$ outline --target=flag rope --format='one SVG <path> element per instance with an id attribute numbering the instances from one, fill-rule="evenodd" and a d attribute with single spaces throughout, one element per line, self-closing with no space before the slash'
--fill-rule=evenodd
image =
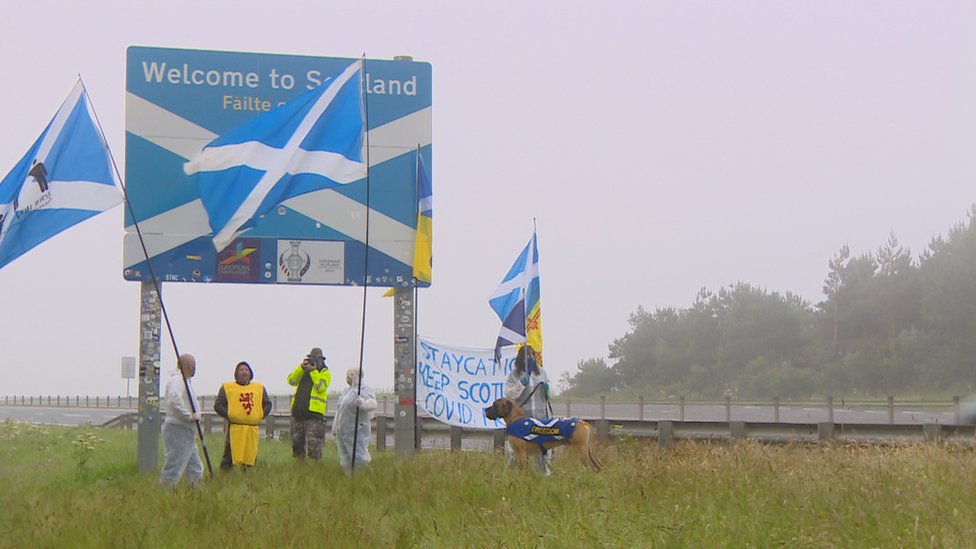
<path id="1" fill-rule="evenodd" d="M 147 265 L 166 326 L 177 360 L 177 366 L 180 371 L 188 397 L 193 394 L 190 389 L 188 380 L 179 365 L 180 354 L 167 310 L 163 301 L 158 278 L 154 271 L 136 215 L 127 194 L 126 188 L 111 149 L 104 143 L 120 186 L 126 207 L 132 219 Z M 197 432 L 204 452 L 209 474 L 213 479 L 213 470 L 199 417 L 196 421 Z M 89 103 L 94 120 L 103 139 L 105 135 L 94 107 L 92 100 L 88 97 Z M 192 413 L 198 412 L 194 398 L 188 398 Z M 87 97 L 87 89 L 80 74 L 79 79 L 82 83 L 82 87 Z"/>

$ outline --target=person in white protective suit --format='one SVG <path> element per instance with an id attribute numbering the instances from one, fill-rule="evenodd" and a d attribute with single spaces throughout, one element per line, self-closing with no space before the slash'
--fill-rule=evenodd
<path id="1" fill-rule="evenodd" d="M 352 473 L 353 451 L 355 443 L 355 468 L 365 467 L 369 465 L 371 458 L 368 449 L 371 436 L 371 421 L 374 411 L 377 407 L 374 390 L 366 384 L 360 385 L 358 369 L 350 368 L 346 374 L 347 386 L 340 397 L 332 425 L 332 433 L 336 440 L 336 445 L 340 464 L 348 475 Z M 359 411 L 357 422 L 357 407 Z"/>
<path id="2" fill-rule="evenodd" d="M 537 358 L 535 350 L 531 346 L 526 344 L 519 348 L 511 370 L 506 379 L 504 386 L 504 396 L 516 402 L 527 417 L 543 420 L 550 420 L 549 405 L 549 380 L 546 370 Z M 553 454 L 552 449 L 543 453 L 537 454 L 534 459 L 537 472 L 545 476 L 550 476 L 551 472 L 550 462 Z M 515 467 L 515 454 L 506 440 L 505 447 L 510 467 Z"/>

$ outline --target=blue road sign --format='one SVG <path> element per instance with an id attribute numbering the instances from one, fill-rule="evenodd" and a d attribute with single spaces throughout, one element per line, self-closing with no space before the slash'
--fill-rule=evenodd
<path id="1" fill-rule="evenodd" d="M 396 286 L 412 286 L 412 265 L 417 216 L 416 159 L 418 145 L 428 170 L 431 165 L 431 64 L 406 60 L 365 60 L 370 179 L 287 199 L 219 254 L 214 249 L 210 227 L 193 179 L 185 174 L 182 165 L 220 134 L 315 87 L 355 59 L 140 47 L 127 50 L 126 101 L 126 189 L 156 274 L 162 281 Z M 126 211 L 122 275 L 129 281 L 149 280 L 149 269 L 130 213 Z M 369 224 L 367 253 L 367 216 Z"/>

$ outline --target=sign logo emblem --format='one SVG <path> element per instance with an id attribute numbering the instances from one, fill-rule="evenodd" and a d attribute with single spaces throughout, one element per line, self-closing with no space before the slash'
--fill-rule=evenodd
<path id="1" fill-rule="evenodd" d="M 291 248 L 279 255 L 279 265 L 282 271 L 287 277 L 288 282 L 300 282 L 303 275 L 307 272 L 310 267 L 311 263 L 310 255 L 300 248 L 301 241 L 289 241 Z"/>
<path id="2" fill-rule="evenodd" d="M 233 245 L 226 248 L 217 254 L 216 277 L 218 281 L 241 282 L 253 282 L 259 280 L 260 271 L 259 250 L 260 244 L 258 240 L 252 239 L 237 240 Z"/>

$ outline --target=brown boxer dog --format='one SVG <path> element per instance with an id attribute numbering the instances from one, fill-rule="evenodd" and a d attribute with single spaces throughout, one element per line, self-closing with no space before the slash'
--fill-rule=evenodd
<path id="1" fill-rule="evenodd" d="M 516 460 L 520 469 L 525 469 L 528 453 L 541 453 L 542 448 L 549 449 L 563 445 L 570 445 L 584 465 L 591 468 L 597 473 L 604 467 L 595 457 L 592 450 L 592 439 L 595 435 L 593 427 L 587 422 L 581 419 L 574 419 L 575 427 L 570 437 L 557 440 L 549 440 L 547 436 L 543 443 L 527 440 L 512 434 L 511 428 L 507 429 L 509 442 L 516 456 Z M 485 416 L 491 420 L 502 418 L 508 427 L 525 420 L 526 416 L 520 407 L 510 398 L 499 398 L 490 407 L 484 408 Z M 553 435 L 558 434 L 558 428 L 533 427 L 527 424 L 527 428 L 535 429 L 533 433 L 537 432 L 541 435 Z"/>

